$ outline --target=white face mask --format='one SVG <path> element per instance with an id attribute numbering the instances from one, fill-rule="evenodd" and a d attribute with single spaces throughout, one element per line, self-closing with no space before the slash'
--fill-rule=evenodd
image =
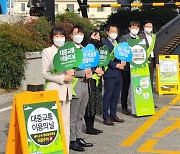
<path id="1" fill-rule="evenodd" d="M 78 35 L 74 35 L 73 37 L 73 41 L 78 44 L 79 44 L 83 41 L 84 37 L 84 35 L 76 34 Z"/>
<path id="2" fill-rule="evenodd" d="M 135 29 L 131 29 L 130 32 L 132 35 L 136 36 L 138 34 L 139 30 Z"/>
<path id="3" fill-rule="evenodd" d="M 65 37 L 60 37 L 62 38 L 54 38 L 53 41 L 56 46 L 61 47 L 65 42 Z"/>
<path id="4" fill-rule="evenodd" d="M 109 33 L 109 38 L 113 40 L 115 40 L 117 38 L 118 34 L 116 33 L 111 33 L 110 35 Z"/>
<path id="5" fill-rule="evenodd" d="M 152 28 L 144 28 L 145 33 L 150 34 L 152 32 Z"/>

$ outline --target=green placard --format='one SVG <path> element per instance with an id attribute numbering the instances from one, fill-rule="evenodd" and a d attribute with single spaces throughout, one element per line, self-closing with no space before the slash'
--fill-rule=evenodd
<path id="1" fill-rule="evenodd" d="M 58 51 L 54 57 L 53 62 L 53 63 L 55 70 L 60 71 L 67 70 L 71 70 L 69 69 L 75 68 L 81 64 L 83 59 L 83 55 L 81 50 L 77 48 L 76 47 L 74 43 L 72 42 L 66 42 L 63 46 L 58 49 Z"/>
<path id="2" fill-rule="evenodd" d="M 152 92 L 151 83 L 150 79 L 148 63 L 146 49 L 146 45 L 145 40 L 137 39 L 130 39 L 129 41 L 128 39 L 128 43 L 131 47 L 131 49 L 133 56 L 132 60 L 130 63 L 131 74 L 132 92 L 132 103 L 134 108 L 132 109 L 133 113 L 134 114 L 135 114 L 138 116 L 153 115 L 155 112 L 154 108 L 154 104 Z"/>
<path id="3" fill-rule="evenodd" d="M 160 81 L 161 83 L 170 84 L 177 83 L 179 82 L 178 75 L 178 59 L 169 58 L 165 58 L 161 59 L 161 55 L 159 60 L 160 72 Z"/>
<path id="4" fill-rule="evenodd" d="M 108 47 L 109 46 L 104 46 L 100 48 L 99 51 L 100 57 L 100 61 L 98 66 L 100 67 L 107 66 L 109 64 L 110 58 L 110 54 L 108 50 L 109 50 Z"/>
<path id="5" fill-rule="evenodd" d="M 64 153 L 62 139 L 59 122 L 57 109 L 56 102 L 45 102 L 41 103 L 37 103 L 33 104 L 23 105 L 23 108 L 25 119 L 27 134 L 28 142 L 28 146 L 30 154 L 62 154 Z"/>

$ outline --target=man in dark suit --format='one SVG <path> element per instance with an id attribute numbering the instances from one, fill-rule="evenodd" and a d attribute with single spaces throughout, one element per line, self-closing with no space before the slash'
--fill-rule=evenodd
<path id="1" fill-rule="evenodd" d="M 152 90 L 153 88 L 153 80 L 155 67 L 158 67 L 159 60 L 158 56 L 159 56 L 157 51 L 155 49 L 156 40 L 156 36 L 157 35 L 153 34 L 153 25 L 151 21 L 146 21 L 143 26 L 144 30 L 139 36 L 141 39 L 145 39 L 145 40 L 147 47 L 147 51 L 149 66 L 150 75 Z"/>
<path id="2" fill-rule="evenodd" d="M 104 122 L 102 122 L 106 125 L 112 126 L 115 124 L 112 122 L 124 122 L 124 120 L 117 117 L 117 105 L 120 93 L 122 82 L 122 69 L 124 69 L 124 64 L 125 63 L 121 64 L 121 61 L 115 58 L 114 55 L 114 49 L 117 45 L 116 39 L 118 35 L 118 27 L 115 25 L 109 25 L 107 29 L 107 32 L 108 38 L 102 42 L 104 46 L 105 45 L 107 45 L 109 47 L 109 51 L 111 56 L 111 60 L 108 65 L 108 67 L 104 74 L 104 87 L 103 106 L 103 116 Z"/>
<path id="3" fill-rule="evenodd" d="M 127 115 L 129 114 L 127 102 L 128 95 L 130 83 L 130 66 L 129 62 L 127 62 L 125 67 L 122 73 L 123 79 L 122 89 L 121 96 L 121 101 L 122 113 Z M 137 21 L 131 21 L 129 24 L 129 31 L 131 31 L 127 34 L 120 37 L 119 42 L 120 43 L 129 41 L 127 40 L 129 39 L 139 39 L 138 33 L 140 29 L 140 23 Z"/>

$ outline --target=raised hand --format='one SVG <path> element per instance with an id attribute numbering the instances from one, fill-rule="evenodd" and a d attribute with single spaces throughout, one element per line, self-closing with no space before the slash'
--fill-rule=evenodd
<path id="1" fill-rule="evenodd" d="M 85 75 L 86 79 L 88 79 L 92 78 L 92 72 L 90 68 L 86 68 L 85 71 Z"/>

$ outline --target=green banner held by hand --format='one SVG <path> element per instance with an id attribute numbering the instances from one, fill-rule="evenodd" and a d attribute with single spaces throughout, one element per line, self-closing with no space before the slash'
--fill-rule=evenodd
<path id="1" fill-rule="evenodd" d="M 107 66 L 109 64 L 110 58 L 110 54 L 108 50 L 109 50 L 108 47 L 109 46 L 104 46 L 100 48 L 99 51 L 100 57 L 100 61 L 98 66 L 100 67 Z"/>
<path id="2" fill-rule="evenodd" d="M 66 42 L 63 46 L 58 49 L 58 51 L 54 57 L 53 62 L 53 63 L 55 70 L 59 71 L 68 70 L 69 70 L 78 66 L 82 63 L 83 57 L 82 51 L 80 49 L 76 48 L 75 44 L 72 42 Z"/>

